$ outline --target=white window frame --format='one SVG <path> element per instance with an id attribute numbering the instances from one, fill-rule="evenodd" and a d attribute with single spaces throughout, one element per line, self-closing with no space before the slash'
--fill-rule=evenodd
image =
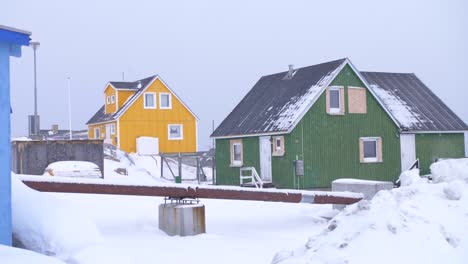
<path id="1" fill-rule="evenodd" d="M 171 93 L 159 93 L 159 97 L 160 109 L 172 109 L 172 97 Z M 168 95 L 168 100 L 169 106 L 166 107 L 162 105 L 162 96 L 164 95 Z"/>
<path id="2" fill-rule="evenodd" d="M 235 142 L 231 144 L 232 148 L 232 154 L 231 152 L 232 158 L 232 162 L 231 166 L 242 166 L 243 164 L 243 154 L 242 143 L 240 142 Z M 235 147 L 238 146 L 240 150 L 240 160 L 236 160 L 235 157 Z"/>
<path id="3" fill-rule="evenodd" d="M 100 128 L 98 127 L 97 126 L 94 130 L 94 138 L 96 139 L 100 139 L 101 133 L 100 132 Z M 97 136 L 99 133 L 99 137 Z"/>
<path id="4" fill-rule="evenodd" d="M 183 140 L 184 136 L 183 138 L 183 125 L 181 124 L 169 124 L 168 127 L 168 140 Z M 179 127 L 180 131 L 180 137 L 171 137 L 171 132 L 170 134 L 171 128 L 172 127 Z"/>
<path id="5" fill-rule="evenodd" d="M 282 141 L 281 137 L 277 136 L 279 137 L 275 137 L 275 143 L 274 141 L 275 146 L 275 150 L 281 150 L 282 148 L 282 144 L 281 140 Z M 278 145 L 279 142 L 279 147 Z"/>
<path id="6" fill-rule="evenodd" d="M 157 100 L 156 93 L 154 92 L 147 92 L 143 94 L 144 100 L 144 109 L 157 109 Z M 146 96 L 148 95 L 153 95 L 154 101 L 154 106 L 147 106 Z"/>
<path id="7" fill-rule="evenodd" d="M 110 125 L 111 134 L 114 135 L 115 135 L 115 124 L 114 123 Z"/>
<path id="8" fill-rule="evenodd" d="M 340 101 L 344 98 L 341 98 L 341 90 L 340 92 L 341 87 L 330 87 L 329 90 L 329 110 L 330 114 L 340 114 L 341 112 L 341 107 L 342 101 Z M 338 108 L 333 108 L 331 105 L 332 91 L 334 91 L 338 92 Z"/>
<path id="9" fill-rule="evenodd" d="M 379 160 L 379 147 L 378 143 L 379 137 L 364 137 L 362 138 L 361 138 L 363 142 L 362 144 L 363 144 L 362 148 L 363 154 L 362 152 L 364 162 L 369 163 L 378 162 Z M 375 142 L 375 157 L 365 157 L 365 142 Z"/>
<path id="10" fill-rule="evenodd" d="M 107 96 L 106 103 L 109 104 L 110 104 L 110 96 Z"/>
<path id="11" fill-rule="evenodd" d="M 115 103 L 115 95 L 112 95 L 111 98 L 111 103 Z"/>

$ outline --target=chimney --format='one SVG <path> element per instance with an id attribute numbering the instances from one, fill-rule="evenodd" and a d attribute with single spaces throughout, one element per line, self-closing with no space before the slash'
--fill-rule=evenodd
<path id="1" fill-rule="evenodd" d="M 289 68 L 288 71 L 287 75 L 284 78 L 285 80 L 290 79 L 293 77 L 294 73 L 294 69 L 292 64 L 289 64 L 288 67 Z"/>
<path id="2" fill-rule="evenodd" d="M 139 90 L 142 86 L 141 81 L 138 81 L 137 87 Z"/>
<path id="3" fill-rule="evenodd" d="M 52 126 L 52 130 L 53 134 L 57 134 L 59 129 L 59 128 L 58 124 L 53 124 Z"/>

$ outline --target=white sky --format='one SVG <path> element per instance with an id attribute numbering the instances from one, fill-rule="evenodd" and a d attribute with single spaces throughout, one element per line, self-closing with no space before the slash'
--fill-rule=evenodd
<path id="1" fill-rule="evenodd" d="M 32 31 L 34 40 L 41 42 L 38 57 L 39 112 L 43 129 L 57 122 L 61 128 L 68 128 L 66 77 L 72 76 L 73 129 L 85 129 L 85 124 L 104 102 L 102 93 L 106 82 L 121 80 L 123 71 L 127 82 L 158 74 L 176 91 L 201 119 L 199 125 L 199 149 L 210 147 L 211 119 L 218 125 L 249 90 L 261 76 L 287 70 L 288 63 L 301 67 L 348 56 L 360 70 L 400 72 L 414 72 L 447 104 L 466 122 L 468 122 L 468 68 L 466 64 L 468 57 L 468 2 L 463 0 L 419 1 L 394 0 L 388 1 L 363 0 L 353 1 L 276 1 L 272 0 L 252 1 L 117 1 L 51 1 L 16 0 L 1 2 L 0 24 Z M 27 115 L 33 114 L 33 61 L 31 48 L 23 48 L 23 58 L 12 60 L 11 80 L 13 113 L 12 118 L 12 135 L 27 135 Z"/>

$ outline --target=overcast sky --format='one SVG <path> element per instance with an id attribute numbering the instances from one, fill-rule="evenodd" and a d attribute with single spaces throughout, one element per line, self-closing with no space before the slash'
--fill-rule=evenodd
<path id="1" fill-rule="evenodd" d="M 302 67 L 340 58 L 347 57 L 361 70 L 399 72 L 413 72 L 464 120 L 468 123 L 468 5 L 466 0 L 416 1 L 399 0 L 383 1 L 368 0 L 364 1 L 230 1 L 122 1 L 114 0 L 89 1 L 16 0 L 1 2 L 0 24 L 31 31 L 33 40 L 42 42 L 37 54 L 38 62 L 39 111 L 42 129 L 57 123 L 63 128 L 68 128 L 66 77 L 72 77 L 72 103 L 73 129 L 84 129 L 87 121 L 103 103 L 103 90 L 106 82 L 121 80 L 123 71 L 127 82 L 158 74 L 177 92 L 199 117 L 199 149 L 210 147 L 211 119 L 218 125 L 262 75 L 285 71 L 288 64 Z M 23 58 L 11 60 L 12 114 L 12 135 L 17 136 L 27 135 L 27 115 L 33 114 L 33 57 L 31 48 L 23 48 Z"/>

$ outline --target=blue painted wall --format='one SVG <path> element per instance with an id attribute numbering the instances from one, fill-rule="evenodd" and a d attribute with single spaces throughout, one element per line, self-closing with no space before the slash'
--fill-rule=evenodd
<path id="1" fill-rule="evenodd" d="M 11 207 L 11 167 L 10 128 L 10 56 L 21 57 L 21 45 L 28 45 L 29 41 L 29 34 L 21 33 L 13 31 L 0 27 L 0 244 L 7 245 L 12 245 L 12 230 Z"/>

